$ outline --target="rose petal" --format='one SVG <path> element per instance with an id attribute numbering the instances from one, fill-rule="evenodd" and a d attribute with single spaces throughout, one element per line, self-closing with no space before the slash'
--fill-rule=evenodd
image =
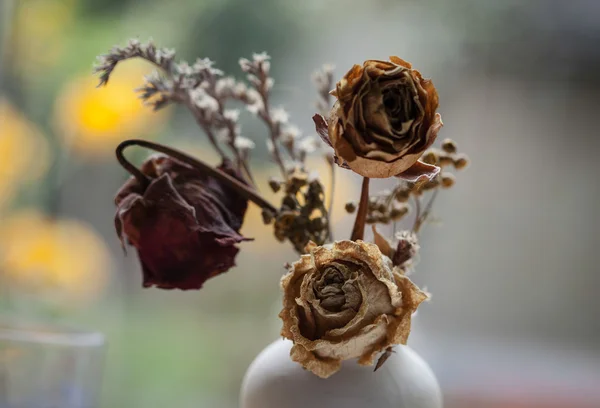
<path id="1" fill-rule="evenodd" d="M 374 242 L 379 248 L 382 253 L 389 258 L 393 258 L 394 254 L 394 250 L 388 240 L 380 234 L 378 232 L 375 225 L 372 225 L 372 229 L 374 236 Z"/>
<path id="2" fill-rule="evenodd" d="M 398 178 L 410 182 L 417 183 L 425 181 L 429 181 L 436 177 L 439 173 L 441 169 L 437 166 L 425 163 L 419 160 L 409 168 L 403 172 L 395 176 Z"/>
<path id="3" fill-rule="evenodd" d="M 317 133 L 324 142 L 331 147 L 333 147 L 328 133 L 328 124 L 326 120 L 323 116 L 319 114 L 315 114 L 312 118 L 315 124 L 316 129 Z"/>

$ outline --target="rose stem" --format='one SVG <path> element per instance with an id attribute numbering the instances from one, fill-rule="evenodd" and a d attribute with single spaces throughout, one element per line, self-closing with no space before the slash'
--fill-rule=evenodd
<path id="1" fill-rule="evenodd" d="M 355 223 L 352 231 L 351 240 L 354 241 L 363 239 L 368 208 L 369 196 L 369 178 L 365 177 L 364 176 L 362 184 L 361 195 Z"/>
<path id="2" fill-rule="evenodd" d="M 259 206 L 277 215 L 277 209 L 250 188 L 236 179 L 225 173 L 203 162 L 175 149 L 156 143 L 144 140 L 135 139 L 131 139 L 121 142 L 116 149 L 116 154 L 118 162 L 143 185 L 146 186 L 151 180 L 124 157 L 123 152 L 128 146 L 138 146 L 150 149 L 167 155 L 191 166 L 203 174 L 213 177 L 234 190 L 239 194 Z"/>
<path id="3" fill-rule="evenodd" d="M 421 216 L 415 219 L 415 223 L 412 230 L 416 233 L 418 233 L 421 227 L 430 215 L 433 204 L 438 194 L 439 188 L 436 188 L 432 194 Z M 417 199 L 417 203 L 421 200 Z M 418 217 L 418 212 L 417 215 Z"/>

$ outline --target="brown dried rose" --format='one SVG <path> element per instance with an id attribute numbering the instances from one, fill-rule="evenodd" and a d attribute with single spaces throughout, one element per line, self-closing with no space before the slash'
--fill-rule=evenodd
<path id="1" fill-rule="evenodd" d="M 328 119 L 328 135 L 337 156 L 346 163 L 348 167 L 364 177 L 381 178 L 396 176 L 412 180 L 424 175 L 431 179 L 439 171 L 437 167 L 418 161 L 422 153 L 433 143 L 442 124 L 441 117 L 436 111 L 438 104 L 438 95 L 433 83 L 428 79 L 424 79 L 418 71 L 413 69 L 411 64 L 397 57 L 392 56 L 389 61 L 367 60 L 361 65 L 356 65 L 337 83 L 336 88 L 332 93 L 337 99 Z"/>
<path id="2" fill-rule="evenodd" d="M 148 159 L 142 166 L 142 172 L 152 179 L 146 189 L 133 177 L 117 193 L 115 202 L 118 207 L 115 219 L 116 232 L 124 245 L 126 240 L 137 249 L 143 272 L 143 287 L 155 286 L 164 289 L 199 289 L 207 279 L 227 271 L 235 264 L 234 260 L 239 249 L 234 245 L 245 240 L 239 233 L 247 206 L 247 201 L 230 188 L 224 186 L 215 179 L 201 174 L 186 164 L 166 156 L 157 155 Z M 219 169 L 241 180 L 228 162 L 224 162 Z"/>
<path id="3" fill-rule="evenodd" d="M 291 352 L 291 358 L 320 377 L 325 378 L 339 370 L 342 360 L 357 358 L 360 365 L 372 365 L 376 355 L 393 344 L 405 344 L 410 333 L 411 315 L 427 296 L 398 269 L 393 268 L 391 260 L 382 254 L 377 245 L 360 241 L 340 241 L 323 246 L 312 245 L 309 252 L 291 266 L 289 273 L 282 278 L 282 287 L 284 291 L 283 309 L 280 314 L 283 324 L 282 335 L 294 342 Z"/>

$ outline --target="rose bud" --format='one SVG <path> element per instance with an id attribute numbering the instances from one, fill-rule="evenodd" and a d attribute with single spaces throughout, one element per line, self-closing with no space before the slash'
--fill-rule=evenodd
<path id="1" fill-rule="evenodd" d="M 377 245 L 360 241 L 340 241 L 322 246 L 313 245 L 306 249 L 310 252 L 291 266 L 288 274 L 283 277 L 281 282 L 284 293 L 283 306 L 280 316 L 283 321 L 282 335 L 294 342 L 290 353 L 293 360 L 320 377 L 327 378 L 339 370 L 343 360 L 357 358 L 360 365 L 372 365 L 376 355 L 395 344 L 405 344 L 410 333 L 411 317 L 419 305 L 427 296 L 403 274 L 401 269 L 393 267 L 391 259 L 384 255 Z"/>
<path id="2" fill-rule="evenodd" d="M 206 176 L 184 163 L 163 155 L 156 155 L 149 158 L 142 166 L 142 172 L 152 180 L 145 188 L 133 177 L 125 183 L 116 196 L 117 212 L 115 218 L 116 231 L 124 246 L 126 241 L 137 249 L 143 272 L 143 287 L 155 286 L 162 289 L 200 289 L 207 279 L 225 272 L 235 265 L 234 259 L 239 249 L 234 245 L 246 239 L 239 234 L 248 201 L 212 177 Z M 224 172 L 243 181 L 227 161 L 218 168 Z"/>
<path id="3" fill-rule="evenodd" d="M 438 107 L 438 95 L 433 83 L 428 79 L 424 79 L 418 71 L 413 69 L 411 64 L 397 57 L 390 57 L 390 61 L 366 60 L 362 66 L 356 64 L 337 84 L 332 94 L 337 100 L 330 113 L 328 124 L 328 136 L 337 156 L 351 169 L 364 177 L 377 178 L 385 178 L 395 176 L 413 181 L 421 177 L 433 178 L 440 169 L 436 166 L 418 161 L 422 153 L 434 142 L 442 125 L 441 116 L 435 111 Z"/>

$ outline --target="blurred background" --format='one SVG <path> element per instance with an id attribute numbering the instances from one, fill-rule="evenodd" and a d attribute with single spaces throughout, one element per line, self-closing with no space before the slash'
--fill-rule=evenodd
<path id="1" fill-rule="evenodd" d="M 243 244 L 234 270 L 208 282 L 200 292 L 161 291 L 141 288 L 141 273 L 134 253 L 124 257 L 113 229 L 113 195 L 127 177 L 112 157 L 115 144 L 128 137 L 149 138 L 177 146 L 216 164 L 204 137 L 187 112 L 176 108 L 153 114 L 132 93 L 152 67 L 135 60 L 118 67 L 108 86 L 99 90 L 91 71 L 95 56 L 130 38 L 153 39 L 160 46 L 176 48 L 180 58 L 210 57 L 224 72 L 243 78 L 236 61 L 265 50 L 271 55 L 275 105 L 283 105 L 306 134 L 314 133 L 311 118 L 316 97 L 309 77 L 322 63 L 334 63 L 336 79 L 355 63 L 399 54 L 436 83 L 444 125 L 439 138 L 452 137 L 473 160 L 469 170 L 459 173 L 456 187 L 440 195 L 434 214 L 441 222 L 424 228 L 420 263 L 413 280 L 433 293 L 433 300 L 420 308 L 409 343 L 429 362 L 443 387 L 447 408 L 588 408 L 600 406 L 600 278 L 597 248 L 600 238 L 597 117 L 600 82 L 600 3 L 593 0 L 486 1 L 346 0 L 287 2 L 275 0 L 184 0 L 176 2 L 128 0 L 2 0 L 0 16 L 0 312 L 27 319 L 66 323 L 104 333 L 108 341 L 101 407 L 236 407 L 242 375 L 256 354 L 279 335 L 279 280 L 285 263 L 297 258 L 290 245 L 276 242 L 269 227 L 262 226 L 257 208 L 249 210 L 242 233 L 257 239 Z M 347 238 L 354 217 L 343 212 L 343 203 L 358 196 L 360 179 L 340 169 L 334 216 L 336 238 Z M 251 162 L 265 192 L 267 175 L 277 172 L 266 151 L 264 126 L 244 112 L 243 133 L 258 142 Z M 315 159 L 314 165 L 327 181 L 326 164 Z M 138 163 L 147 154 L 136 150 Z M 377 182 L 373 190 L 390 186 Z"/>

